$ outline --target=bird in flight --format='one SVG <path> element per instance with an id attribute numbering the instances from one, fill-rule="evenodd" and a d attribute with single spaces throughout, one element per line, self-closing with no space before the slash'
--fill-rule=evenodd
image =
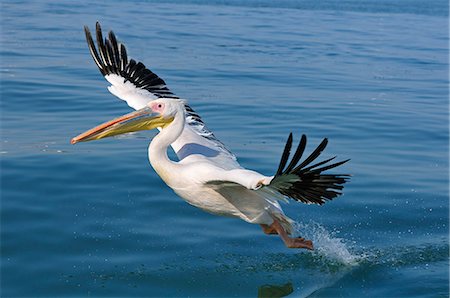
<path id="1" fill-rule="evenodd" d="M 285 215 L 279 203 L 289 199 L 308 204 L 322 204 L 342 194 L 343 185 L 351 175 L 323 173 L 343 164 L 349 160 L 331 163 L 335 157 L 317 162 L 317 159 L 329 142 L 325 137 L 311 154 L 302 160 L 308 138 L 303 134 L 290 159 L 293 142 L 292 132 L 288 138 L 278 168 L 273 176 L 267 176 L 241 166 L 234 154 L 225 147 L 206 126 L 201 118 L 186 101 L 179 98 L 167 87 L 165 82 L 142 63 L 129 58 L 125 46 L 118 42 L 112 30 L 107 37 L 103 38 L 101 27 L 97 21 L 95 43 L 88 27 L 84 28 L 89 49 L 93 59 L 102 74 L 111 85 L 107 88 L 112 94 L 125 101 L 135 111 L 101 124 L 73 138 L 70 143 L 85 142 L 135 131 L 156 129 L 160 130 L 150 143 L 148 149 L 148 157 L 153 168 L 165 183 L 179 196 L 192 205 L 213 214 L 240 218 L 247 222 L 260 225 L 265 234 L 278 234 L 288 248 L 314 249 L 312 241 L 292 236 L 294 221 Z M 167 152 L 170 146 L 176 153 L 178 160 L 170 160 Z"/>

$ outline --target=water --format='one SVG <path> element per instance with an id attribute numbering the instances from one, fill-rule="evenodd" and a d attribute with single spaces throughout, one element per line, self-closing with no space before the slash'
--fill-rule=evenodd
<path id="1" fill-rule="evenodd" d="M 448 242 L 448 3 L 444 1 L 387 1 L 256 1 L 176 2 L 171 3 L 111 1 L 107 3 L 1 2 L 1 295 L 6 297 L 123 296 L 199 296 L 382 297 L 431 297 L 448 296 L 449 247 Z M 130 111 L 128 107 L 107 92 L 106 84 L 89 56 L 82 29 L 83 25 L 93 26 L 98 19 L 106 30 L 112 29 L 128 47 L 128 52 L 164 78 L 174 92 L 188 100 L 214 132 L 238 157 L 243 165 L 270 175 L 275 171 L 288 132 L 293 131 L 297 141 L 302 132 L 308 135 L 311 147 L 325 137 L 331 139 L 325 155 L 352 159 L 342 170 L 353 175 L 344 196 L 321 207 L 291 203 L 285 206 L 286 213 L 299 222 L 298 233 L 315 241 L 315 252 L 288 250 L 277 237 L 264 235 L 259 227 L 234 219 L 212 216 L 188 205 L 163 184 L 147 162 L 147 145 L 154 132 L 141 133 L 73 146 L 68 143 L 73 136 L 101 122 Z"/>

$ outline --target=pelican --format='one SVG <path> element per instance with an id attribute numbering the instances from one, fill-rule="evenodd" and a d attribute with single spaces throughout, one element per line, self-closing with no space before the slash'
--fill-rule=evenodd
<path id="1" fill-rule="evenodd" d="M 88 26 L 84 28 L 88 46 L 92 57 L 105 79 L 112 85 L 107 88 L 112 94 L 125 101 L 135 111 L 101 124 L 71 139 L 71 144 L 95 140 L 135 131 L 158 129 L 158 133 L 149 144 L 148 155 L 151 165 L 164 182 L 179 196 L 192 205 L 213 214 L 239 218 L 247 222 L 260 225 L 265 234 L 278 234 L 287 247 L 313 250 L 313 242 L 300 237 L 292 237 L 294 221 L 285 215 L 279 202 L 291 199 L 308 204 L 322 204 L 342 194 L 343 185 L 350 177 L 346 174 L 326 174 L 322 172 L 344 164 L 347 160 L 331 163 L 334 157 L 312 164 L 326 147 L 329 140 L 325 138 L 310 155 L 301 161 L 307 142 L 306 136 L 302 135 L 293 155 L 289 161 L 293 140 L 292 132 L 290 133 L 284 148 L 278 168 L 273 176 L 266 176 L 255 171 L 243 168 L 238 162 L 236 157 L 215 136 L 205 125 L 202 119 L 186 102 L 171 92 L 164 81 L 140 62 L 129 59 L 124 45 L 118 42 L 114 33 L 110 31 L 107 38 L 103 38 L 101 27 L 97 21 L 96 26 L 96 47 Z M 170 146 L 176 154 L 179 160 L 170 160 L 167 153 Z"/>

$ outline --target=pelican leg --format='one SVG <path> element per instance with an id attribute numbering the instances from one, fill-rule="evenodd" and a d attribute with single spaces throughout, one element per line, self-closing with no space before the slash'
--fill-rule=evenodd
<path id="1" fill-rule="evenodd" d="M 261 227 L 264 233 L 268 235 L 278 235 L 278 233 L 274 227 L 273 228 L 273 224 L 269 225 L 264 224 L 260 224 Z M 285 232 L 289 235 L 291 234 L 289 232 Z M 303 239 L 305 238 L 301 238 L 299 239 Z"/>
<path id="2" fill-rule="evenodd" d="M 264 233 L 268 235 L 275 235 L 279 233 L 272 227 L 272 225 L 260 224 L 261 227 Z"/>
<path id="3" fill-rule="evenodd" d="M 280 236 L 285 244 L 288 248 L 303 248 L 311 250 L 313 250 L 313 244 L 311 240 L 306 240 L 303 238 L 293 238 L 289 237 L 286 231 L 282 226 L 279 221 L 275 218 L 271 226 L 270 227 L 274 229 Z"/>

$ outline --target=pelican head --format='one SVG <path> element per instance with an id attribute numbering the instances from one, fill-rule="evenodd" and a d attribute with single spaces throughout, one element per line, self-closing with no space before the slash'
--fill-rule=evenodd
<path id="1" fill-rule="evenodd" d="M 71 141 L 72 144 L 100 139 L 125 133 L 143 130 L 150 130 L 156 128 L 163 128 L 170 124 L 173 121 L 176 114 L 184 105 L 183 101 L 178 99 L 164 98 L 160 98 L 147 103 L 145 107 L 136 111 L 126 114 L 122 116 L 106 122 L 95 127 L 75 137 Z"/>

